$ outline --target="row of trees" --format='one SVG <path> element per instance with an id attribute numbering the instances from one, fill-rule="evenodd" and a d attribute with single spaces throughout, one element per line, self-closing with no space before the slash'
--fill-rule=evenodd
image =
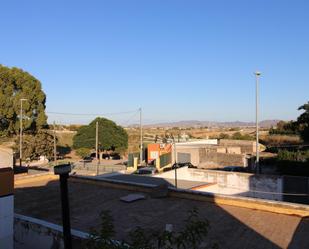
<path id="1" fill-rule="evenodd" d="M 309 142 L 309 102 L 308 102 L 297 109 L 304 112 L 298 117 L 296 121 L 291 121 L 287 122 L 281 121 L 278 123 L 276 128 L 271 128 L 269 132 L 271 134 L 283 134 L 281 135 L 295 134 L 300 135 L 302 139 L 306 142 Z"/>
<path id="2" fill-rule="evenodd" d="M 23 138 L 23 153 L 24 159 L 27 158 L 33 159 L 41 155 L 52 157 L 53 153 L 53 136 L 48 129 L 47 118 L 45 111 L 46 96 L 42 89 L 40 81 L 28 73 L 15 67 L 11 68 L 0 65 L 0 136 L 9 137 L 16 137 L 16 145 L 20 144 L 18 135 L 20 128 L 21 115 L 20 114 L 22 105 L 22 118 L 24 135 Z M 73 147 L 84 152 L 94 148 L 96 136 L 96 124 L 98 121 L 99 127 L 99 150 L 111 150 L 121 152 L 127 149 L 128 143 L 128 135 L 124 129 L 108 119 L 98 118 L 86 126 L 76 126 L 72 127 L 77 131 L 74 141 Z M 16 146 L 15 148 L 17 152 L 20 148 Z"/>
<path id="3" fill-rule="evenodd" d="M 216 136 L 215 138 L 222 139 L 226 139 L 243 140 L 253 140 L 256 138 L 248 134 L 242 134 L 239 132 L 237 132 L 232 135 L 230 135 L 226 133 L 220 133 L 218 137 Z"/>

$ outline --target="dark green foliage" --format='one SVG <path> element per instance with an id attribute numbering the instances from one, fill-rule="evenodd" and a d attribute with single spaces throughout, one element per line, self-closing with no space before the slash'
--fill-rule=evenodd
<path id="1" fill-rule="evenodd" d="M 273 127 L 269 130 L 269 134 L 272 135 L 278 134 L 279 135 L 294 135 L 298 134 L 298 126 L 297 122 L 291 121 L 287 122 L 283 121 L 279 121 L 276 127 L 277 128 L 273 128 Z"/>
<path id="2" fill-rule="evenodd" d="M 288 122 L 280 121 L 277 125 L 277 129 L 271 128 L 269 132 L 271 134 L 281 134 L 285 135 L 292 134 L 299 134 L 303 140 L 303 141 L 308 142 L 309 140 L 309 102 L 307 102 L 307 103 L 299 107 L 298 110 L 303 110 L 304 112 L 298 117 L 297 121 L 292 121 Z"/>
<path id="3" fill-rule="evenodd" d="M 279 150 L 277 158 L 282 161 L 290 161 L 309 162 L 309 150 L 305 151 L 299 151 L 301 150 L 296 151 L 280 150 Z"/>
<path id="4" fill-rule="evenodd" d="M 31 160 L 36 158 L 40 156 L 45 156 L 48 158 L 52 158 L 53 156 L 53 148 L 54 144 L 53 135 L 49 134 L 47 130 L 42 129 L 37 132 L 38 133 L 25 135 L 23 137 L 23 159 L 30 158 Z M 15 147 L 16 151 L 19 151 L 19 138 L 18 136 Z"/>
<path id="5" fill-rule="evenodd" d="M 90 149 L 95 148 L 96 126 L 96 122 L 98 122 L 98 127 L 99 133 L 98 137 L 100 150 L 114 150 L 118 152 L 122 152 L 127 149 L 128 145 L 128 136 L 125 130 L 120 126 L 116 125 L 113 121 L 103 118 L 97 118 L 92 121 L 89 125 L 81 127 L 77 132 L 73 139 L 73 149 L 86 148 Z"/>
<path id="6" fill-rule="evenodd" d="M 90 236 L 89 241 L 87 241 L 86 248 L 97 249 L 113 249 L 122 248 L 117 246 L 119 245 L 111 238 L 115 235 L 113 221 L 113 219 L 109 211 L 102 211 L 101 215 L 100 213 L 101 225 L 100 230 L 93 230 Z"/>
<path id="7" fill-rule="evenodd" d="M 297 122 L 299 126 L 299 131 L 302 138 L 305 142 L 308 142 L 309 140 L 309 102 L 300 107 L 299 108 L 298 110 L 304 110 L 304 112 L 298 117 Z"/>
<path id="8" fill-rule="evenodd" d="M 220 133 L 218 139 L 229 139 L 230 137 L 228 134 L 224 133 Z"/>
<path id="9" fill-rule="evenodd" d="M 205 240 L 208 234 L 209 226 L 207 219 L 200 217 L 196 208 L 188 212 L 188 218 L 184 221 L 185 225 L 179 232 L 160 231 L 148 230 L 138 227 L 129 233 L 129 242 L 120 241 L 116 241 L 111 238 L 115 235 L 113 223 L 113 219 L 108 210 L 101 213 L 101 227 L 99 231 L 93 231 L 87 243 L 86 248 L 89 249 L 190 249 L 195 249 L 200 248 L 201 243 Z M 216 244 L 210 247 L 205 246 L 202 248 L 218 248 Z"/>
<path id="10" fill-rule="evenodd" d="M 24 98 L 28 100 L 23 102 L 23 114 L 24 118 L 23 123 L 24 130 L 32 133 L 47 125 L 46 121 L 47 119 L 45 112 L 45 105 L 46 97 L 41 87 L 41 84 L 38 80 L 28 73 L 16 68 L 10 68 L 0 65 L 0 134 L 9 136 L 17 134 L 19 130 L 20 99 Z"/>
<path id="11" fill-rule="evenodd" d="M 84 158 L 90 155 L 91 150 L 88 148 L 80 148 L 76 150 L 77 155 L 78 155 L 82 158 Z"/>
<path id="12" fill-rule="evenodd" d="M 245 134 L 243 135 L 239 132 L 234 133 L 231 137 L 231 139 L 240 140 L 252 140 L 256 139 L 254 137 L 249 135 L 250 134 Z"/>

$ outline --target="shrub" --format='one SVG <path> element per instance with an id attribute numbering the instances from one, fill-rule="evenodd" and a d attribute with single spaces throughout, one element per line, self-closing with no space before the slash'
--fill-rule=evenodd
<path id="1" fill-rule="evenodd" d="M 80 148 L 76 150 L 76 154 L 82 158 L 89 156 L 91 151 L 89 148 Z"/>
<path id="2" fill-rule="evenodd" d="M 200 217 L 197 209 L 194 209 L 188 212 L 188 217 L 184 221 L 185 224 L 182 230 L 178 232 L 170 231 L 160 231 L 146 230 L 140 227 L 138 227 L 129 233 L 129 241 L 116 241 L 112 238 L 115 234 L 112 215 L 110 215 L 110 211 L 103 211 L 100 216 L 101 218 L 101 226 L 99 230 L 93 230 L 87 243 L 86 248 L 89 249 L 158 249 L 187 249 L 185 248 L 195 249 L 199 248 L 200 244 L 204 241 L 208 234 L 209 227 L 209 223 L 207 219 Z M 208 248 L 217 248 L 217 245 L 213 245 Z M 208 247 L 202 247 L 206 249 Z"/>

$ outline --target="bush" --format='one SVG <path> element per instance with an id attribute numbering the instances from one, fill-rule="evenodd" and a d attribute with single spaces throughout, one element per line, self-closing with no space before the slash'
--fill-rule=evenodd
<path id="1" fill-rule="evenodd" d="M 76 154 L 82 158 L 84 158 L 90 155 L 91 151 L 89 148 L 80 148 L 76 150 Z"/>
<path id="2" fill-rule="evenodd" d="M 283 150 L 279 150 L 277 158 L 282 161 L 293 161 L 304 162 L 308 161 L 309 163 L 309 150 L 305 151 L 293 151 Z"/>
<path id="3" fill-rule="evenodd" d="M 252 140 L 256 139 L 254 137 L 249 135 L 250 134 L 245 134 L 243 135 L 239 132 L 237 132 L 233 134 L 231 138 L 231 139 L 240 140 Z"/>
<path id="4" fill-rule="evenodd" d="M 115 234 L 113 219 L 109 211 L 103 211 L 100 216 L 101 218 L 101 226 L 99 230 L 93 230 L 87 243 L 86 248 L 89 249 L 157 249 L 184 249 L 186 248 L 195 249 L 199 248 L 200 244 L 205 240 L 208 234 L 209 226 L 207 219 L 200 217 L 196 208 L 188 212 L 188 218 L 184 220 L 185 225 L 182 230 L 178 232 L 170 231 L 155 231 L 151 230 L 149 231 L 139 227 L 129 233 L 129 241 L 115 241 L 113 238 Z M 205 248 L 218 248 L 216 244 L 209 247 L 202 247 Z"/>
<path id="5" fill-rule="evenodd" d="M 228 134 L 224 133 L 220 133 L 218 139 L 229 139 L 230 137 Z"/>

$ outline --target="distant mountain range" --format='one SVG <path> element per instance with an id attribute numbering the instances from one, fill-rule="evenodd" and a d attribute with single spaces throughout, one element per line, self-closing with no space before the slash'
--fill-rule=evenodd
<path id="1" fill-rule="evenodd" d="M 203 121 L 193 120 L 185 120 L 187 121 L 168 122 L 151 124 L 143 125 L 144 127 L 151 128 L 168 128 L 177 127 L 181 128 L 196 127 L 230 127 L 228 128 L 235 127 L 250 127 L 255 126 L 255 122 L 244 122 L 240 121 L 228 122 Z M 259 123 L 260 127 L 267 128 L 274 126 L 278 125 L 276 124 L 281 120 L 264 120 L 260 122 Z M 128 127 L 136 127 L 140 126 L 137 124 L 133 124 L 135 125 L 131 125 Z"/>

